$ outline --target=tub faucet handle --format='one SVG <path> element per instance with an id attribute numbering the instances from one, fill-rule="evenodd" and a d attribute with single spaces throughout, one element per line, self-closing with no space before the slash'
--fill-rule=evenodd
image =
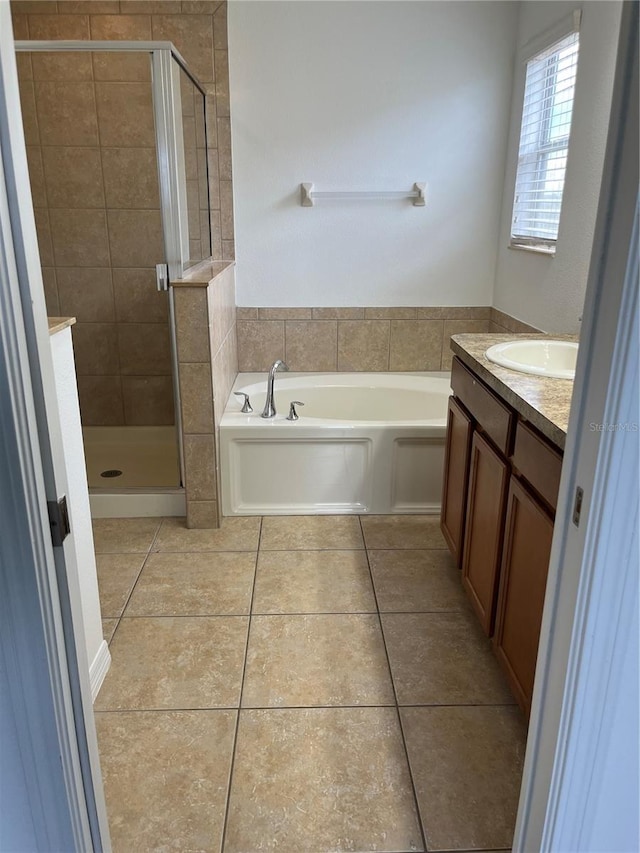
<path id="1" fill-rule="evenodd" d="M 248 413 L 252 413 L 253 409 L 250 403 L 249 395 L 243 392 L 234 392 L 235 396 L 244 398 L 242 407 L 241 411 L 246 414 Z"/>
<path id="2" fill-rule="evenodd" d="M 290 406 L 289 414 L 286 419 L 290 421 L 295 421 L 299 419 L 299 416 L 296 410 L 295 406 L 304 406 L 304 403 L 300 401 L 291 401 Z"/>

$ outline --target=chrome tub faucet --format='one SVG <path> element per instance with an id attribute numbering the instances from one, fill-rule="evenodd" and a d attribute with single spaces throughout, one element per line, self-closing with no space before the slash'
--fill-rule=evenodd
<path id="1" fill-rule="evenodd" d="M 289 369 L 287 365 L 281 360 L 279 359 L 274 362 L 269 371 L 267 383 L 267 394 L 264 409 L 261 415 L 262 418 L 271 418 L 276 415 L 276 411 L 274 401 L 274 387 L 275 375 L 279 370 L 288 371 Z"/>

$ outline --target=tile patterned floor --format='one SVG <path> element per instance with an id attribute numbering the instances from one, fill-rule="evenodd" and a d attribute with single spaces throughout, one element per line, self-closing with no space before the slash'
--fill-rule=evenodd
<path id="1" fill-rule="evenodd" d="M 113 664 L 95 704 L 102 765 L 114 853 L 137 851 L 211 851 L 217 853 L 324 853 L 328 851 L 493 851 L 510 849 L 525 745 L 525 725 L 461 590 L 459 574 L 446 551 L 436 517 L 309 516 L 226 519 L 220 531 L 187 530 L 180 519 L 97 519 L 94 524 L 105 637 L 109 640 Z"/>

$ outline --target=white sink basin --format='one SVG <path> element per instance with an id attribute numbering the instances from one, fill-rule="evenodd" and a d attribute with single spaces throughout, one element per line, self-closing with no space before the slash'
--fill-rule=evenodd
<path id="1" fill-rule="evenodd" d="M 543 339 L 533 340 L 518 340 L 497 344 L 489 348 L 485 354 L 488 359 L 494 363 L 515 371 L 547 377 L 573 380 L 575 376 L 575 370 L 578 347 L 578 343 L 574 342 Z"/>

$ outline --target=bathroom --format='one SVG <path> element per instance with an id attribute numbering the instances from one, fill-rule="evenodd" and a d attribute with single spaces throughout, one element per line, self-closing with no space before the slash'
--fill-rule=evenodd
<path id="1" fill-rule="evenodd" d="M 12 3 L 16 40 L 172 41 L 201 86 L 206 107 L 211 262 L 173 279 L 172 308 L 152 279 L 163 250 L 151 234 L 135 233 L 150 252 L 144 263 L 110 264 L 110 307 L 102 290 L 84 303 L 91 313 L 72 328 L 77 364 L 84 350 L 93 364 L 78 374 L 83 425 L 171 427 L 172 474 L 166 482 L 96 489 L 90 482 L 105 639 L 111 640 L 112 669 L 96 702 L 99 736 L 111 741 L 102 758 L 114 849 L 156 849 L 169 841 L 179 849 L 269 850 L 278 838 L 281 849 L 510 849 L 524 747 L 524 723 L 480 642 L 467 649 L 465 606 L 434 515 L 277 516 L 270 511 L 226 518 L 220 425 L 237 373 L 263 375 L 278 358 L 294 373 L 447 373 L 451 368 L 450 336 L 468 333 L 579 334 L 607 134 L 620 14 L 618 3 L 585 3 L 580 29 L 580 67 L 558 247 L 554 258 L 508 247 L 519 125 L 517 53 L 574 11 L 571 3 L 323 3 L 95 2 Z M 448 721 L 442 717 L 441 743 L 426 743 L 419 716 L 427 706 L 455 706 L 450 723 L 468 738 L 485 737 L 497 752 L 496 765 L 468 783 L 497 788 L 466 822 L 436 796 L 440 785 L 453 801 L 467 789 L 450 787 L 457 772 L 451 747 L 438 784 L 424 778 L 426 758 L 445 748 Z M 420 635 L 421 610 L 432 608 L 442 624 L 439 643 L 457 636 L 473 661 L 470 693 L 461 699 L 422 697 L 410 663 L 429 664 L 403 634 Z M 358 801 L 344 823 L 324 817 L 336 800 L 321 803 L 309 793 L 314 766 L 290 760 L 312 743 L 324 761 L 338 738 L 353 766 L 342 769 L 345 795 Z M 191 786 L 192 817 L 170 809 L 168 795 L 191 784 L 183 762 L 168 791 L 143 781 L 194 738 L 207 742 L 199 767 L 215 807 L 211 809 Z M 175 641 L 190 655 L 215 655 L 225 675 L 185 668 L 193 693 L 181 682 L 151 684 Z M 312 181 L 315 192 L 397 192 L 426 182 L 426 205 L 413 205 L 408 198 L 318 199 L 311 209 L 301 205 L 300 184 Z M 77 315 L 73 304 L 53 236 L 51 266 L 42 261 L 50 315 Z M 126 312 L 121 269 L 145 269 L 147 301 L 136 319 Z M 287 759 L 285 805 L 265 782 L 279 736 Z M 122 425 L 84 414 L 101 408 L 109 419 L 117 408 L 106 383 L 118 384 Z M 430 579 L 431 608 L 410 601 L 421 575 Z M 157 411 L 125 419 L 127 410 L 144 404 L 143 388 L 151 388 Z M 338 665 L 338 648 L 347 660 L 335 684 L 322 683 Z M 313 645 L 315 661 L 293 654 L 297 643 Z M 359 756 L 378 751 L 395 757 L 366 765 Z M 32 67 L 21 83 L 35 92 L 40 82 Z M 139 362 L 125 371 L 121 366 L 127 344 Z M 181 577 L 181 600 L 171 601 L 167 587 Z M 158 657 L 139 679 L 143 650 Z M 291 572 L 300 574 L 299 589 L 284 592 Z M 248 792 L 254 787 L 264 798 L 253 812 Z M 413 776 L 395 759 L 407 749 Z M 307 666 L 312 688 L 294 684 Z M 147 814 L 144 798 L 159 797 L 154 815 Z M 403 575 L 406 589 L 393 590 L 394 570 Z M 172 717 L 180 714 L 186 733 L 179 738 Z M 264 656 L 270 647 L 283 656 L 275 665 Z M 259 679 L 264 666 L 274 666 L 271 682 Z M 402 729 L 391 710 L 404 704 Z M 43 172 L 45 192 L 58 171 Z M 376 820 L 364 801 L 376 797 Z M 175 348 L 167 318 L 174 312 Z M 104 372 L 109 357 L 120 372 Z M 181 635 L 170 636 L 182 616 Z M 275 816 L 284 807 L 284 827 Z"/>

